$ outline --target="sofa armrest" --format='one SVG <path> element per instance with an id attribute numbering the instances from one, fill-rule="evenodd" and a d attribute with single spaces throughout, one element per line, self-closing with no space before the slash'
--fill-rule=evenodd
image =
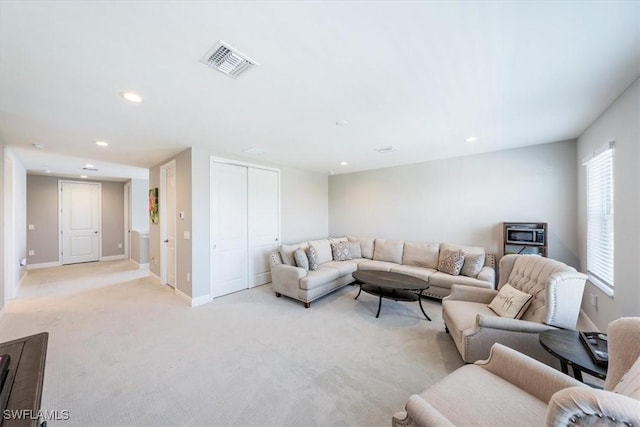
<path id="1" fill-rule="evenodd" d="M 514 319 L 497 316 L 493 316 L 481 314 L 477 314 L 477 325 L 481 327 L 488 328 L 505 330 L 515 332 L 520 332 L 537 333 L 551 329 L 557 329 L 552 326 L 535 322 L 518 319 Z"/>
<path id="2" fill-rule="evenodd" d="M 271 269 L 272 279 L 272 287 L 275 292 L 289 296 L 293 298 L 298 298 L 299 286 L 299 280 L 307 275 L 307 273 L 305 269 L 284 264 L 273 265 Z"/>
<path id="3" fill-rule="evenodd" d="M 484 281 L 489 282 L 492 284 L 493 288 L 495 288 L 495 269 L 491 267 L 487 266 L 486 266 L 481 269 L 481 270 L 477 276 L 477 279 L 480 280 Z"/>
<path id="4" fill-rule="evenodd" d="M 421 397 L 417 395 L 412 395 L 405 406 L 406 412 L 400 412 L 395 414 L 392 419 L 392 426 L 397 427 L 404 427 L 415 426 L 426 427 L 430 426 L 447 427 L 456 427 L 436 409 Z"/>
<path id="5" fill-rule="evenodd" d="M 454 284 L 451 288 L 451 294 L 442 300 L 453 300 L 475 302 L 489 304 L 498 293 L 496 290 L 490 289 L 480 288 L 473 286 Z"/>
<path id="6" fill-rule="evenodd" d="M 557 391 L 570 387 L 588 387 L 578 381 L 560 372 L 555 369 L 517 351 L 498 343 L 492 346 L 489 358 L 483 361 L 477 361 L 476 364 L 532 395 L 544 402 L 548 402 Z"/>
<path id="7" fill-rule="evenodd" d="M 604 425 L 605 422 L 615 420 L 622 425 L 640 425 L 640 401 L 629 397 L 608 391 L 581 387 L 573 387 L 560 390 L 552 396 L 548 405 L 546 421 L 546 426 L 573 425 L 579 419 L 586 421 L 586 425 Z"/>

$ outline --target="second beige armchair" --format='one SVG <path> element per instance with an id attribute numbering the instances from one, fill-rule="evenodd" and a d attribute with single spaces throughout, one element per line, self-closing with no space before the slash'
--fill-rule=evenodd
<path id="1" fill-rule="evenodd" d="M 487 358 L 493 343 L 500 343 L 549 364 L 555 364 L 552 358 L 539 344 L 539 332 L 557 327 L 568 329 L 575 329 L 580 312 L 582 297 L 587 276 L 558 261 L 537 256 L 519 255 L 505 255 L 500 262 L 498 289 L 509 283 L 515 289 L 532 295 L 531 303 L 520 319 L 500 317 L 487 306 L 499 292 L 489 289 L 476 289 L 461 285 L 454 285 L 450 296 L 444 299 L 442 305 L 442 314 L 445 325 L 464 361 L 470 363 Z"/>

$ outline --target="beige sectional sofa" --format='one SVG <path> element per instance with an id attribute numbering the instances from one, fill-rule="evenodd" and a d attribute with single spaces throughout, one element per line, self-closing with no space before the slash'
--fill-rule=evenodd
<path id="1" fill-rule="evenodd" d="M 493 289 L 495 285 L 495 256 L 485 253 L 484 248 L 449 244 L 408 242 L 363 237 L 347 236 L 348 237 L 322 239 L 281 246 L 280 250 L 272 253 L 271 261 L 272 285 L 277 297 L 283 295 L 305 302 L 305 307 L 309 307 L 310 302 L 354 281 L 352 273 L 357 270 L 380 270 L 400 273 L 420 278 L 428 282 L 431 287 L 422 294 L 440 299 L 450 294 L 452 284 L 461 284 L 481 288 Z M 474 255 L 484 254 L 484 264 L 476 275 L 453 275 L 438 271 L 439 257 L 443 250 L 462 250 L 465 254 Z M 342 261 L 334 261 L 331 243 L 348 242 L 359 247 L 360 256 Z M 315 270 L 308 270 L 297 265 L 294 255 L 296 249 L 300 248 L 308 252 L 312 245 L 317 256 L 319 267 Z M 464 274 L 466 265 L 461 269 Z"/>

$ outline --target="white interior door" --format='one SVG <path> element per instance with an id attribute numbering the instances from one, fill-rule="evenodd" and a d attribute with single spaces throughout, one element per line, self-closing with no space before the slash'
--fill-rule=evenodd
<path id="1" fill-rule="evenodd" d="M 271 281 L 269 258 L 271 252 L 277 249 L 279 244 L 279 172 L 272 170 L 249 168 L 249 190 L 248 194 L 249 200 L 249 221 L 248 226 L 249 230 L 249 274 L 251 287 L 261 285 Z"/>
<path id="2" fill-rule="evenodd" d="M 159 200 L 161 239 L 161 282 L 169 285 L 175 288 L 176 284 L 177 256 L 176 239 L 176 166 L 174 161 L 162 166 L 161 167 L 161 175 Z"/>
<path id="3" fill-rule="evenodd" d="M 95 261 L 99 260 L 100 254 L 100 233 L 101 183 L 61 181 L 61 229 L 62 251 L 62 264 L 68 264 Z"/>
<path id="4" fill-rule="evenodd" d="M 211 162 L 211 169 L 211 285 L 211 296 L 216 297 L 248 288 L 247 194 L 247 167 L 217 162 Z"/>

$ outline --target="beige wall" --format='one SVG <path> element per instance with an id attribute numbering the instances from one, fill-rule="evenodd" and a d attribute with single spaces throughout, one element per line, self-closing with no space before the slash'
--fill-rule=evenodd
<path id="1" fill-rule="evenodd" d="M 601 330 L 606 330 L 607 324 L 621 316 L 640 316 L 640 310 L 640 130 L 640 80 L 636 80 L 597 120 L 592 123 L 578 139 L 577 173 L 578 183 L 579 254 L 582 270 L 586 272 L 586 173 L 581 161 L 610 140 L 615 140 L 614 165 L 614 232 L 615 236 L 614 253 L 614 281 L 615 291 L 612 298 L 588 281 L 583 300 L 583 306 L 587 314 Z M 591 295 L 597 296 L 597 307 L 591 304 Z"/>
<path id="2" fill-rule="evenodd" d="M 59 231 L 58 208 L 58 181 L 70 179 L 54 176 L 27 175 L 26 184 L 26 220 L 23 228 L 27 234 L 27 244 L 28 250 L 34 250 L 34 256 L 27 256 L 28 265 L 59 262 Z M 124 255 L 124 183 L 108 181 L 90 181 L 102 183 L 102 257 Z M 27 230 L 28 223 L 34 225 L 34 230 Z M 122 248 L 118 248 L 118 244 L 122 244 Z"/>
<path id="3" fill-rule="evenodd" d="M 502 221 L 548 222 L 549 256 L 577 266 L 576 215 L 575 199 L 576 185 L 575 169 L 576 145 L 574 140 L 489 153 L 329 177 L 329 230 L 332 237 L 348 234 L 414 241 L 444 242 L 477 245 L 497 254 L 502 252 Z"/>

